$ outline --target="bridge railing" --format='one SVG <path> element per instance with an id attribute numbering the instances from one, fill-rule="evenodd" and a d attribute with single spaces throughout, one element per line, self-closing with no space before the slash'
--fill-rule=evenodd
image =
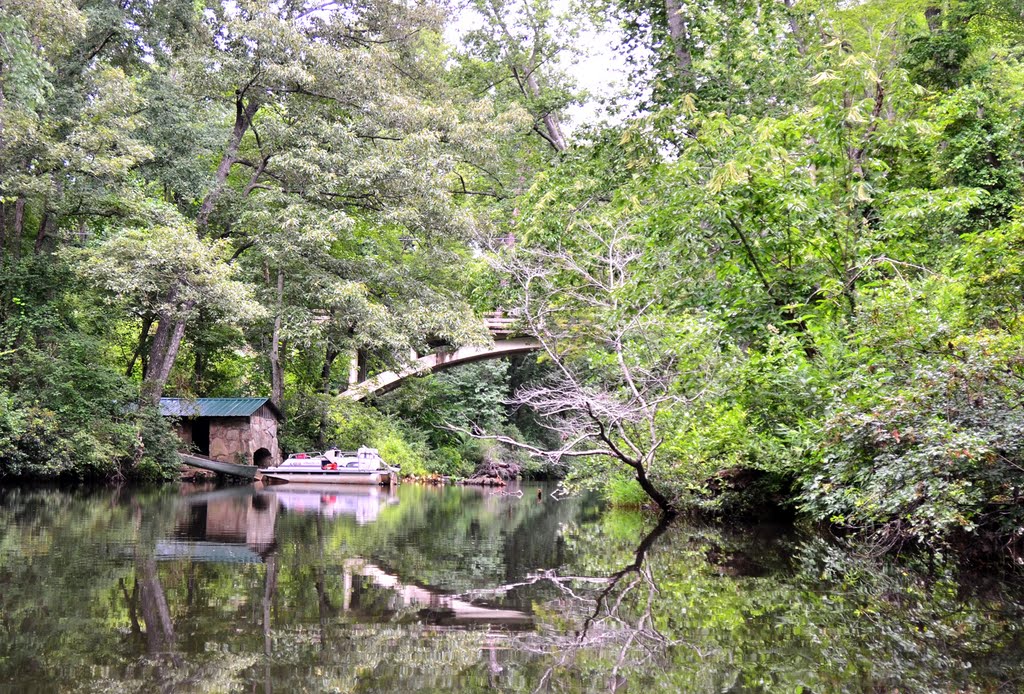
<path id="1" fill-rule="evenodd" d="M 516 328 L 518 320 L 509 316 L 503 311 L 495 311 L 482 314 L 484 326 L 494 335 L 504 337 L 518 332 Z M 326 323 L 333 319 L 326 311 L 313 311 L 313 322 L 318 323 Z"/>
<path id="2" fill-rule="evenodd" d="M 485 326 L 494 337 L 499 339 L 508 337 L 519 332 L 517 329 L 518 320 L 508 316 L 503 312 L 492 312 L 483 314 L 483 321 Z"/>

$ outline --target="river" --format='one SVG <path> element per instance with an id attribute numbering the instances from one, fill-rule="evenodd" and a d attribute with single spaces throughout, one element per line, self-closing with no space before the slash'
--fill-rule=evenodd
<path id="1" fill-rule="evenodd" d="M 307 489 L 287 485 L 267 490 L 243 488 L 130 491 L 0 489 L 0 690 L 14 692 L 587 692 L 987 692 L 1024 690 L 1024 579 L 1006 571 L 967 572 L 953 558 L 909 556 L 881 561 L 816 533 L 763 525 L 727 525 L 680 520 L 663 528 L 641 513 L 608 509 L 591 497 L 554 498 L 551 487 L 525 485 L 516 492 L 470 488 Z"/>

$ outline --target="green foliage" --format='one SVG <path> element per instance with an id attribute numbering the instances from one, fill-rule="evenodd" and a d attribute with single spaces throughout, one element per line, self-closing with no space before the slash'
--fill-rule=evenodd
<path id="1" fill-rule="evenodd" d="M 624 392 L 613 367 L 621 339 L 638 322 L 633 313 L 612 308 L 647 296 L 657 320 L 643 326 L 642 373 L 665 375 L 672 360 L 686 359 L 685 402 L 661 408 L 652 430 L 660 448 L 648 467 L 649 477 L 678 504 L 693 503 L 725 513 L 747 513 L 766 500 L 790 502 L 795 491 L 807 515 L 875 533 L 889 543 L 917 540 L 936 545 L 957 534 L 1016 537 L 1019 468 L 1016 364 L 1020 358 L 1019 197 L 1024 180 L 1021 107 L 1024 91 L 1020 44 L 1021 16 L 1001 1 L 807 3 L 681 2 L 646 4 L 622 0 L 607 7 L 625 26 L 627 50 L 643 45 L 654 58 L 632 76 L 651 95 L 645 112 L 595 136 L 535 179 L 517 219 L 517 233 L 548 265 L 527 274 L 529 285 L 558 287 L 538 320 L 569 363 L 585 354 L 588 367 L 577 376 L 590 387 L 590 404 Z M 587 251 L 614 265 L 614 257 L 588 248 L 588 234 L 613 218 L 642 240 L 633 253 L 642 286 L 621 273 L 622 304 L 601 304 L 603 274 L 587 265 Z M 612 468 L 584 458 L 568 472 L 573 485 L 620 487 Z M 699 316 L 710 329 L 691 340 L 669 326 L 683 315 Z M 580 279 L 560 268 L 564 256 L 591 272 Z M 535 308 L 536 294 L 519 299 Z M 645 386 L 633 402 L 651 395 Z"/>
<path id="2" fill-rule="evenodd" d="M 614 508 L 640 508 L 646 506 L 649 502 L 648 496 L 634 479 L 620 475 L 612 477 L 605 482 L 603 493 L 605 497 Z"/>
<path id="3" fill-rule="evenodd" d="M 898 542 L 908 538 L 935 543 L 958 532 L 971 533 L 980 528 L 1011 536 L 1024 520 L 1019 510 L 1022 476 L 1024 420 L 1017 408 L 1024 356 L 1017 339 L 981 334 L 976 337 L 953 339 L 903 377 L 891 377 L 883 395 L 870 397 L 856 391 L 849 393 L 846 405 L 834 412 L 825 424 L 826 449 L 820 466 L 806 482 L 805 508 L 813 514 L 855 527 L 881 527 L 884 537 Z"/>
<path id="4" fill-rule="evenodd" d="M 467 478 L 473 473 L 474 469 L 472 462 L 459 447 L 449 446 L 442 446 L 431 450 L 427 466 L 430 471 L 434 473 L 455 478 Z"/>
<path id="5" fill-rule="evenodd" d="M 389 420 L 378 412 L 359 403 L 355 403 L 337 398 L 330 400 L 328 414 L 330 425 L 327 438 L 328 445 L 348 450 L 354 450 L 358 447 L 368 445 L 367 442 L 387 437 L 393 432 L 393 426 Z"/>
<path id="6" fill-rule="evenodd" d="M 513 461 L 530 474 L 542 477 L 549 476 L 553 470 L 518 450 L 491 441 L 471 438 L 470 432 L 485 431 L 508 436 L 516 440 L 524 440 L 542 447 L 550 444 L 544 431 L 520 411 L 511 413 L 508 403 L 514 392 L 514 382 L 535 378 L 532 367 L 532 356 L 526 362 L 502 360 L 483 361 L 407 381 L 400 389 L 377 400 L 375 406 L 420 432 L 432 450 L 428 466 L 431 472 L 458 477 L 468 477 L 480 463 L 496 461 Z"/>
<path id="7" fill-rule="evenodd" d="M 1019 319 L 1024 313 L 1021 298 L 1024 293 L 1024 221 L 1017 219 L 991 230 L 964 235 L 964 242 L 953 259 L 951 270 L 962 276 L 964 300 L 970 307 L 973 320 L 982 325 L 995 320 L 1002 327 L 1016 331 L 1019 327 Z"/>
<path id="8" fill-rule="evenodd" d="M 186 224 L 176 226 L 158 225 L 143 229 L 131 228 L 115 234 L 96 246 L 71 250 L 66 254 L 72 266 L 89 286 L 102 292 L 107 302 L 123 311 L 131 311 L 144 316 L 173 315 L 187 305 L 203 310 L 207 320 L 252 320 L 262 310 L 251 300 L 249 287 L 232 279 L 231 267 L 223 261 L 227 248 L 224 242 L 212 243 L 196 237 L 195 229 Z M 176 212 L 161 211 L 176 222 Z M 171 291 L 180 281 L 182 287 L 177 291 Z"/>
<path id="9" fill-rule="evenodd" d="M 650 481 L 666 507 L 695 504 L 724 513 L 752 510 L 750 499 L 798 495 L 806 515 L 903 539 L 940 543 L 953 534 L 1011 536 L 1019 521 L 1017 378 L 1020 364 L 1024 179 L 1024 21 L 1014 0 L 893 0 L 786 2 L 609 0 L 570 18 L 545 0 L 466 2 L 481 20 L 458 50 L 445 44 L 443 6 L 397 2 L 195 4 L 184 0 L 128 6 L 13 0 L 0 8 L 0 380 L 4 477 L 164 477 L 174 469 L 168 424 L 133 406 L 166 390 L 190 396 L 272 394 L 284 403 L 284 448 L 376 445 L 407 470 L 465 476 L 478 462 L 531 457 L 450 429 L 492 433 L 543 450 L 569 445 L 582 455 L 528 463 L 527 473 L 565 475 L 571 487 L 606 488 L 624 504 L 636 494 L 629 477 Z M 431 348 L 486 343 L 478 313 L 503 308 L 545 339 L 544 358 L 482 363 L 413 381 L 369 407 L 338 402 L 356 360 L 371 373 L 402 367 Z M 558 55 L 577 51 L 582 18 L 616 23 L 632 76 L 613 125 L 585 121 L 566 136 L 559 120 L 580 97 L 558 66 Z M 586 454 L 583 443 L 596 441 L 622 465 Z"/>
<path id="10" fill-rule="evenodd" d="M 392 432 L 385 435 L 371 439 L 372 446 L 378 449 L 382 458 L 390 465 L 400 467 L 402 475 L 423 476 L 428 475 L 432 471 L 428 469 L 428 463 L 422 448 L 418 450 L 397 432 Z"/>
<path id="11" fill-rule="evenodd" d="M 8 266 L 10 304 L 3 308 L 6 315 L 0 327 L 0 389 L 0 409 L 3 413 L 0 452 L 0 475 L 6 479 L 86 480 L 123 479 L 169 479 L 177 474 L 179 460 L 174 451 L 178 442 L 167 422 L 150 410 L 137 411 L 138 390 L 106 360 L 104 340 L 82 331 L 82 325 L 96 319 L 90 310 L 83 310 L 77 297 L 46 290 L 66 282 L 70 269 L 58 259 L 29 258 Z"/>
<path id="12" fill-rule="evenodd" d="M 391 413 L 424 430 L 432 444 L 437 446 L 458 443 L 460 435 L 442 428 L 449 427 L 467 430 L 473 427 L 488 429 L 504 421 L 507 415 L 505 401 L 511 396 L 509 362 L 505 360 L 492 360 L 468 365 L 408 381 L 398 391 L 378 399 L 378 405 L 383 411 Z"/>
<path id="13" fill-rule="evenodd" d="M 179 466 L 177 437 L 158 413 L 146 411 L 137 414 L 123 413 L 114 421 L 92 421 L 90 428 L 84 428 L 53 411 L 37 406 L 19 404 L 13 397 L 0 392 L 0 479 L 14 480 L 25 479 L 56 481 L 104 480 L 114 478 L 136 481 L 162 481 L 174 478 Z"/>
<path id="14" fill-rule="evenodd" d="M 403 475 L 426 475 L 434 471 L 429 466 L 427 449 L 423 441 L 416 436 L 415 432 L 400 423 L 365 405 L 334 397 L 329 404 L 325 444 L 347 450 L 355 450 L 364 446 L 377 448 L 385 461 L 390 465 L 400 467 Z M 311 447 L 307 445 L 300 448 L 307 449 Z"/>
<path id="15" fill-rule="evenodd" d="M 443 39 L 440 7 L 389 2 L 271 6 L 182 0 L 127 6 L 31 0 L 12 0 L 0 9 L 0 277 L 0 387 L 43 423 L 49 446 L 71 439 L 72 421 L 91 437 L 105 417 L 120 425 L 142 379 L 147 403 L 166 390 L 188 396 L 273 394 L 281 399 L 287 389 L 299 415 L 286 443 L 323 441 L 325 401 L 343 385 L 342 368 L 350 352 L 361 350 L 373 368 L 391 368 L 431 341 L 480 342 L 484 333 L 465 301 L 460 268 L 470 260 L 466 241 L 481 225 L 467 198 L 498 164 L 507 138 L 525 139 L 531 123 L 520 107 L 471 93 L 448 78 L 454 68 Z M 141 466 L 133 423 L 122 434 L 101 434 L 107 467 L 81 456 L 82 475 L 101 469 L 118 478 L 124 459 Z"/>
<path id="16" fill-rule="evenodd" d="M 142 408 L 137 414 L 132 424 L 137 431 L 133 450 L 135 454 L 141 453 L 137 460 L 133 460 L 133 466 L 124 474 L 133 479 L 150 482 L 172 480 L 177 478 L 181 462 L 178 451 L 181 447 L 181 443 L 171 426 L 171 422 L 160 414 L 156 408 Z"/>

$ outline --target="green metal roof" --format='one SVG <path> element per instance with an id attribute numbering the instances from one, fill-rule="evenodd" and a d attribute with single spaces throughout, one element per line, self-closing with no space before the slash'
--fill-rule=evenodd
<path id="1" fill-rule="evenodd" d="M 251 398 L 199 398 L 195 399 L 175 398 L 160 398 L 160 413 L 165 416 L 188 417 L 249 417 L 265 404 L 280 418 L 280 413 L 268 398 L 249 397 Z"/>

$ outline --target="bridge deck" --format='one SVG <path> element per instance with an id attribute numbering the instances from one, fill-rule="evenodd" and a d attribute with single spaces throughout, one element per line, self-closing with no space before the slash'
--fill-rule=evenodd
<path id="1" fill-rule="evenodd" d="M 361 400 L 369 395 L 384 393 L 398 386 L 404 379 L 437 371 L 461 364 L 536 351 L 541 348 L 540 342 L 533 337 L 515 337 L 510 339 L 495 340 L 493 344 L 481 346 L 464 346 L 457 349 L 444 349 L 418 358 L 405 368 L 399 371 L 389 371 L 378 374 L 361 382 L 351 384 L 348 390 L 340 394 L 340 397 L 351 400 Z"/>

